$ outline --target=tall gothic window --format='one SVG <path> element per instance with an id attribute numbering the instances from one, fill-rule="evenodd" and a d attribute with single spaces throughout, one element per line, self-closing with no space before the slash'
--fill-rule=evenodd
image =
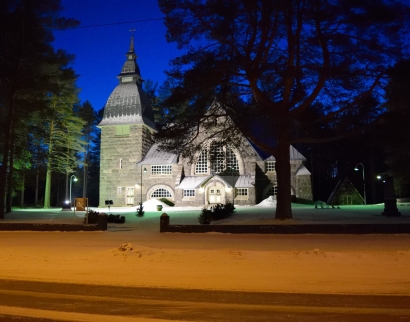
<path id="1" fill-rule="evenodd" d="M 208 150 L 204 149 L 206 150 L 202 150 L 198 159 L 195 169 L 195 173 L 198 174 L 204 174 L 208 173 Z"/>
<path id="2" fill-rule="evenodd" d="M 210 150 L 211 168 L 214 172 L 215 173 L 220 173 L 224 171 L 226 165 L 225 158 L 226 160 L 225 154 L 225 150 L 223 146 L 219 144 L 215 143 L 212 143 L 211 146 Z"/>
<path id="3" fill-rule="evenodd" d="M 239 172 L 239 164 L 236 156 L 232 149 L 217 143 L 211 143 L 210 148 L 202 150 L 197 161 L 195 168 L 195 174 L 204 174 L 209 173 L 209 168 L 213 172 L 217 174 L 224 173 L 230 174 Z"/>

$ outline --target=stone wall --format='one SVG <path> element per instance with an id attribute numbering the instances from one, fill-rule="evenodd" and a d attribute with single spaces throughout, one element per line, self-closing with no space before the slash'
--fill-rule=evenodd
<path id="1" fill-rule="evenodd" d="M 139 200 L 137 192 L 141 169 L 135 164 L 140 161 L 151 145 L 151 134 L 149 129 L 144 125 L 130 125 L 130 131 L 129 135 L 119 136 L 115 135 L 115 126 L 105 126 L 101 127 L 101 145 L 100 168 L 100 207 L 105 206 L 105 200 L 113 200 L 114 206 L 120 206 L 133 205 L 137 204 Z M 134 188 L 134 200 L 127 198 L 127 188 Z"/>
<path id="2" fill-rule="evenodd" d="M 203 233 L 214 232 L 234 234 L 410 234 L 410 224 L 404 223 L 398 224 L 394 223 L 390 224 L 308 224 L 285 225 L 281 224 L 277 225 L 215 225 L 211 224 L 185 225 L 171 225 L 169 216 L 164 212 L 160 217 L 160 232 L 197 233 Z"/>
<path id="3" fill-rule="evenodd" d="M 65 224 L 35 223 L 0 223 L 0 231 L 103 231 L 107 230 L 108 216 L 104 214 L 99 214 L 97 220 L 97 224 Z"/>
<path id="4" fill-rule="evenodd" d="M 296 192 L 296 197 L 308 200 L 312 200 L 313 198 L 311 186 L 311 176 L 309 175 L 298 175 L 300 176 L 296 176 L 296 184 L 295 188 Z"/>

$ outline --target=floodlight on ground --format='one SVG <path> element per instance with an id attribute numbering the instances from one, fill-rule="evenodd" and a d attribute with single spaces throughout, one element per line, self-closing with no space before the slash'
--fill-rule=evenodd
<path id="1" fill-rule="evenodd" d="M 72 200 L 71 195 L 72 197 L 72 184 L 73 180 L 75 182 L 78 180 L 75 175 L 71 175 L 70 180 L 70 193 L 69 197 L 70 196 L 69 200 L 70 208 L 71 210 L 71 204 Z"/>

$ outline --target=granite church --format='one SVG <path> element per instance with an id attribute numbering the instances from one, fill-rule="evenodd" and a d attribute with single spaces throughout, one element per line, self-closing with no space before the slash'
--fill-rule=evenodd
<path id="1" fill-rule="evenodd" d="M 265 157 L 252 146 L 246 138 L 240 148 L 209 144 L 194 158 L 194 162 L 189 162 L 178 155 L 160 150 L 153 140 L 153 135 L 156 130 L 151 102 L 142 88 L 143 82 L 134 49 L 134 40 L 132 36 L 125 62 L 120 73 L 117 77 L 119 82 L 109 97 L 105 106 L 103 118 L 98 126 L 101 131 L 100 179 L 100 195 L 99 206 L 104 208 L 107 200 L 112 200 L 113 206 L 124 207 L 136 206 L 140 203 L 152 199 L 166 198 L 177 206 L 203 206 L 234 201 L 234 205 L 254 205 L 271 196 L 276 197 L 277 189 L 274 156 Z M 291 146 L 290 151 L 291 173 L 291 193 L 295 198 L 312 199 L 310 171 L 304 166 L 305 157 Z M 218 160 L 210 160 L 209 156 L 213 148 L 218 150 Z"/>

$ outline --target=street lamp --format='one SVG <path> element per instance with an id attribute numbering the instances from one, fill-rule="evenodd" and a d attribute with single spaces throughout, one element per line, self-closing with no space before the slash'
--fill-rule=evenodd
<path id="1" fill-rule="evenodd" d="M 75 182 L 78 180 L 75 175 L 71 175 L 70 180 L 70 191 L 69 198 L 70 210 L 71 208 L 71 204 L 72 200 L 71 198 L 72 194 L 71 196 L 72 188 L 72 181 L 76 181 Z"/>
<path id="2" fill-rule="evenodd" d="M 358 163 L 355 167 L 354 169 L 355 171 L 359 171 L 358 165 L 359 167 L 359 164 L 362 168 L 362 172 L 363 186 L 363 193 L 364 203 L 366 206 L 366 195 L 365 180 L 364 169 L 364 165 L 362 163 Z"/>
<path id="3" fill-rule="evenodd" d="M 232 165 L 230 168 L 231 172 L 232 186 L 232 204 L 234 204 L 235 194 L 235 185 L 234 178 L 233 174 L 235 169 Z"/>
<path id="4" fill-rule="evenodd" d="M 140 189 L 141 189 L 140 194 L 140 204 L 141 206 L 143 202 L 142 199 L 142 174 L 147 172 L 146 168 L 142 169 L 143 164 L 142 166 L 141 164 L 141 175 L 140 184 L 141 182 Z"/>

